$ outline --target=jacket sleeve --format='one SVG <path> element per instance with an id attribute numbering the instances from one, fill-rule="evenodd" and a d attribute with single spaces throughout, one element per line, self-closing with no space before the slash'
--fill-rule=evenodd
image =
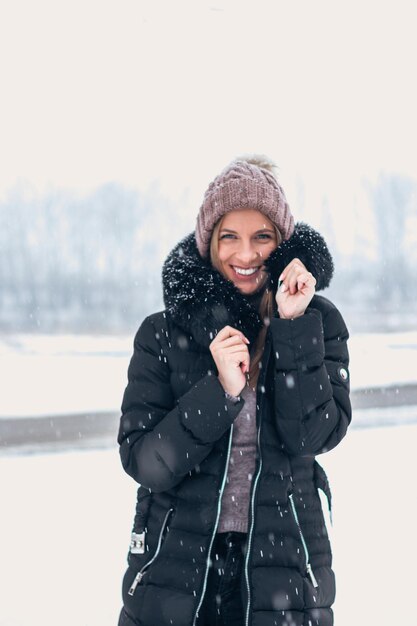
<path id="1" fill-rule="evenodd" d="M 176 401 L 170 382 L 171 373 L 152 320 L 149 315 L 141 325 L 134 339 L 134 351 L 128 369 L 128 383 L 123 396 L 118 440 L 122 465 L 127 473 L 139 483 L 155 492 L 163 491 L 176 485 L 199 463 L 209 454 L 215 442 L 228 430 L 245 403 L 243 399 L 236 403 L 226 399 L 223 388 L 214 372 L 204 376 Z"/>
<path id="2" fill-rule="evenodd" d="M 349 334 L 343 319 L 337 308 L 332 303 L 332 308 L 324 315 L 317 309 L 308 307 L 303 316 L 290 320 L 274 317 L 271 321 L 271 326 L 274 360 L 274 397 L 276 426 L 285 448 L 291 455 L 316 455 L 330 450 L 336 446 L 346 434 L 351 418 L 349 367 L 349 357 L 347 343 Z"/>

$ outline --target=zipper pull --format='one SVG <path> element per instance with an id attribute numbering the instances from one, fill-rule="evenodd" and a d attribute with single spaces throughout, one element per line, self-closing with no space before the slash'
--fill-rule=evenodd
<path id="1" fill-rule="evenodd" d="M 317 588 L 318 586 L 318 584 L 313 572 L 312 568 L 310 563 L 307 563 L 307 572 L 309 576 L 314 587 Z"/>
<path id="2" fill-rule="evenodd" d="M 132 583 L 131 587 L 129 588 L 128 595 L 133 596 L 135 592 L 137 586 L 140 582 L 143 576 L 143 574 L 142 572 L 138 572 L 135 578 Z"/>
<path id="3" fill-rule="evenodd" d="M 145 532 L 139 533 L 132 532 L 131 536 L 130 551 L 133 554 L 145 554 Z"/>

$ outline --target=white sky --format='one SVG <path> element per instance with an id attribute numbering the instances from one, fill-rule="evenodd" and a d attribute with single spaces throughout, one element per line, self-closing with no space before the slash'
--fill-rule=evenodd
<path id="1" fill-rule="evenodd" d="M 113 179 L 139 188 L 157 177 L 166 193 L 178 194 L 187 186 L 198 203 L 210 179 L 235 156 L 243 152 L 263 152 L 274 158 L 280 167 L 281 180 L 296 214 L 295 180 L 302 179 L 306 182 L 312 212 L 324 192 L 342 213 L 351 211 L 353 190 L 361 177 L 374 178 L 381 168 L 417 177 L 417 146 L 415 70 L 417 51 L 414 2 L 388 2 L 286 1 L 154 0 L 5 0 L 0 6 L 0 41 L 1 98 L 0 111 L 0 195 L 20 180 L 26 180 L 41 190 L 52 185 L 84 190 Z"/>

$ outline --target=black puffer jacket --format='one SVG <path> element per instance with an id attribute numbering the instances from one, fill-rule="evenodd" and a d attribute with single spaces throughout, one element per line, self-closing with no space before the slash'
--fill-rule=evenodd
<path id="1" fill-rule="evenodd" d="M 243 331 L 253 343 L 262 324 L 257 312 L 231 282 L 224 278 L 199 256 L 192 233 L 175 247 L 164 264 L 163 275 L 165 310 L 146 317 L 136 334 L 123 405 L 118 439 L 122 462 L 126 471 L 140 484 L 127 570 L 123 582 L 123 604 L 119 626 L 192 626 L 203 600 L 208 572 L 208 559 L 216 531 L 234 423 L 245 401 L 234 404 L 225 398 L 209 348 L 216 333 L 227 324 Z M 243 573 L 246 583 L 246 624 L 254 626 L 330 626 L 333 622 L 332 605 L 335 593 L 330 546 L 317 488 L 330 495 L 327 478 L 314 456 L 336 447 L 346 433 L 351 418 L 347 346 L 348 332 L 339 310 L 326 298 L 315 294 L 304 315 L 293 320 L 282 320 L 276 311 L 268 329 L 257 390 L 258 455 L 251 489 L 247 556 Z M 272 285 L 292 258 L 298 257 L 317 280 L 316 291 L 328 286 L 334 267 L 324 239 L 306 224 L 298 223 L 291 238 L 279 246 L 266 261 Z"/>

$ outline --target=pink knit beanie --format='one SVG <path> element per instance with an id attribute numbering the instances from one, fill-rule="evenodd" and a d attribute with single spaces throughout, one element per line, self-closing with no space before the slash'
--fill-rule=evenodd
<path id="1" fill-rule="evenodd" d="M 279 184 L 273 172 L 274 163 L 262 154 L 246 157 L 239 157 L 229 164 L 210 184 L 204 196 L 203 203 L 198 214 L 195 234 L 197 246 L 200 254 L 204 259 L 209 256 L 210 241 L 215 224 L 225 213 L 237 209 L 249 208 L 258 210 L 265 214 L 278 228 L 284 240 L 289 239 L 294 231 L 294 219 L 292 215 L 283 190 Z"/>

